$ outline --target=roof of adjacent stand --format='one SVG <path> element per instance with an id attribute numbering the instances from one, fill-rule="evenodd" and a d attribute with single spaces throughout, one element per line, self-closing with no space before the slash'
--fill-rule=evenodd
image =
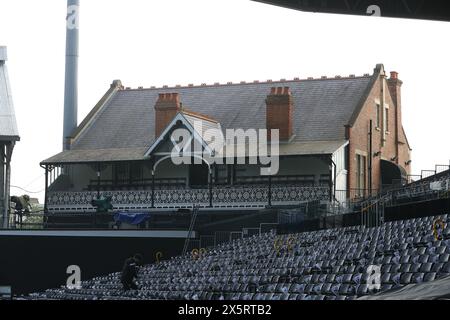
<path id="1" fill-rule="evenodd" d="M 16 141 L 20 140 L 16 120 L 12 98 L 7 69 L 6 67 L 7 55 L 6 47 L 0 46 L 0 140 L 5 141 Z"/>

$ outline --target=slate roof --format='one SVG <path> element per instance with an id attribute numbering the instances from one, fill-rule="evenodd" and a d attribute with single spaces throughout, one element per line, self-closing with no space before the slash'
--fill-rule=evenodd
<path id="1" fill-rule="evenodd" d="M 68 164 L 81 163 L 110 162 L 125 161 L 142 160 L 147 148 L 123 148 L 121 149 L 102 149 L 80 150 L 70 150 L 62 152 L 42 162 L 42 164 Z"/>
<path id="2" fill-rule="evenodd" d="M 16 141 L 20 140 L 15 115 L 11 93 L 7 69 L 6 64 L 7 56 L 6 47 L 0 47 L 0 140 L 7 141 Z"/>
<path id="3" fill-rule="evenodd" d="M 291 143 L 301 145 L 304 154 L 309 154 L 321 148 L 312 147 L 315 141 L 327 146 L 340 146 L 345 140 L 345 125 L 350 123 L 352 116 L 356 113 L 377 75 L 366 75 L 359 77 L 310 79 L 306 80 L 276 81 L 220 85 L 209 85 L 168 88 L 134 89 L 123 89 L 115 91 L 113 95 L 92 119 L 88 125 L 72 144 L 72 152 L 79 150 L 149 148 L 156 138 L 154 125 L 155 117 L 154 106 L 160 93 L 179 93 L 181 102 L 189 110 L 206 116 L 218 121 L 223 131 L 234 128 L 249 129 L 264 129 L 266 125 L 266 99 L 272 87 L 282 86 L 290 88 L 294 102 L 294 137 Z M 309 145 L 312 150 L 304 149 Z"/>

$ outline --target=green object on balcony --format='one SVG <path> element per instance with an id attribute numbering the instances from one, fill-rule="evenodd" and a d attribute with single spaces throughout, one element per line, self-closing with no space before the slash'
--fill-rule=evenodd
<path id="1" fill-rule="evenodd" d="M 91 201 L 92 206 L 96 208 L 96 212 L 99 213 L 107 213 L 108 211 L 113 209 L 112 202 L 111 204 L 112 198 L 113 197 L 109 196 L 104 198 L 99 199 L 95 199 Z"/>

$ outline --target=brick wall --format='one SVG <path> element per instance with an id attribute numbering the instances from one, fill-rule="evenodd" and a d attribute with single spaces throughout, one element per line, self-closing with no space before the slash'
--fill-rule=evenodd
<path id="1" fill-rule="evenodd" d="M 289 87 L 273 87 L 271 91 L 266 100 L 266 126 L 268 130 L 269 138 L 270 140 L 270 129 L 279 129 L 279 134 L 280 140 L 285 141 L 289 140 L 293 134 L 293 118 L 294 104 L 292 96 Z"/>
<path id="2" fill-rule="evenodd" d="M 168 93 L 166 94 L 159 94 L 159 97 L 155 105 L 155 137 L 158 137 L 167 126 L 173 119 L 180 110 L 181 112 L 181 105 L 180 98 L 178 93 Z"/>
<path id="3" fill-rule="evenodd" d="M 383 114 L 381 113 L 380 128 L 377 128 L 377 104 L 379 101 L 381 112 L 383 103 L 383 86 L 384 76 L 380 75 L 374 85 L 366 101 L 363 106 L 360 114 L 352 127 L 348 129 L 348 133 L 350 142 L 349 149 L 349 188 L 353 189 L 357 187 L 357 170 L 356 155 L 359 153 L 367 157 L 366 166 L 366 185 L 369 189 L 368 167 L 369 151 L 369 132 L 370 120 L 373 120 L 373 132 L 372 145 L 373 153 L 381 152 L 378 156 L 372 156 L 372 190 L 378 190 L 381 186 L 381 160 L 386 160 L 396 164 L 405 169 L 408 174 L 410 174 L 410 165 L 405 165 L 410 159 L 410 150 L 402 127 L 401 116 L 401 81 L 394 79 L 397 81 L 386 81 L 384 88 L 385 100 L 385 104 L 389 106 L 388 113 L 388 125 L 383 146 Z M 399 76 L 396 72 L 394 76 Z M 390 82 L 391 91 L 388 84 Z"/>

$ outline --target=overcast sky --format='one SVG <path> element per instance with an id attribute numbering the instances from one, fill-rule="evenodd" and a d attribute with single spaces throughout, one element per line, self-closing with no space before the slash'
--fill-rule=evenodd
<path id="1" fill-rule="evenodd" d="M 450 23 L 440 22 L 335 15 L 299 12 L 244 0 L 81 0 L 80 37 L 79 123 L 107 90 L 114 79 L 121 79 L 124 85 L 132 87 L 211 83 L 218 82 L 300 78 L 371 73 L 377 63 L 383 63 L 387 71 L 398 71 L 404 83 L 402 95 L 403 105 L 403 124 L 413 150 L 413 173 L 420 173 L 420 169 L 433 169 L 435 164 L 448 164 L 450 157 L 449 145 L 450 131 L 449 79 L 450 71 Z M 38 192 L 44 189 L 44 171 L 39 166 L 39 162 L 61 151 L 63 106 L 66 0 L 0 0 L 0 45 L 8 46 L 8 65 L 21 142 L 17 145 L 13 159 L 12 184 L 30 191 Z M 25 192 L 14 188 L 11 193 L 21 195 Z M 43 200 L 43 192 L 34 195 Z"/>

